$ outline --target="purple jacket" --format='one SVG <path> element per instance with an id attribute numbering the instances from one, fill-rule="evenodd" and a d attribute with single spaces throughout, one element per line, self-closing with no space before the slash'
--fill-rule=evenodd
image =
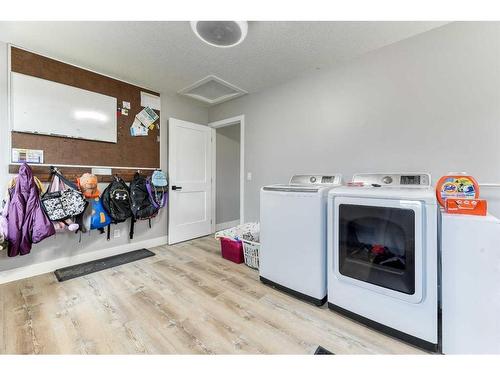
<path id="1" fill-rule="evenodd" d="M 8 238 L 10 245 L 8 252 L 8 256 L 13 257 L 19 255 L 24 255 L 29 254 L 33 243 L 37 243 L 48 237 L 52 236 L 55 232 L 53 225 L 44 212 L 40 202 L 38 189 L 34 180 L 31 168 L 25 163 L 19 168 L 19 172 L 15 186 L 12 192 L 8 210 Z"/>

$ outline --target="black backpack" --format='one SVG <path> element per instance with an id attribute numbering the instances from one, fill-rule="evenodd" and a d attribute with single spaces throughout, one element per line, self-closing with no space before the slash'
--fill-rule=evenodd
<path id="1" fill-rule="evenodd" d="M 130 196 L 130 189 L 120 176 L 114 176 L 114 180 L 109 184 L 103 192 L 101 197 L 103 206 L 114 224 L 120 223 L 125 221 L 132 216 Z M 108 241 L 110 237 L 110 228 L 108 225 Z"/>
<path id="2" fill-rule="evenodd" d="M 140 173 L 135 173 L 134 178 L 130 185 L 131 208 L 132 212 L 132 220 L 130 234 L 130 239 L 133 239 L 134 229 L 134 222 L 137 220 L 149 220 L 149 225 L 151 228 L 151 218 L 154 218 L 158 214 L 159 208 L 154 205 L 151 199 L 147 186 L 147 181 L 146 177 L 139 174 Z"/>

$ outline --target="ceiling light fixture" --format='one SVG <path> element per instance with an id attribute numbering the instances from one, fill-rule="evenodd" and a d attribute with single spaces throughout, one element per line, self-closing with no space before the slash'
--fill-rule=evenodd
<path id="1" fill-rule="evenodd" d="M 221 48 L 227 48 L 235 46 L 241 43 L 246 37 L 248 30 L 248 25 L 247 21 L 191 21 L 191 27 L 193 31 L 201 40 L 210 45 Z"/>

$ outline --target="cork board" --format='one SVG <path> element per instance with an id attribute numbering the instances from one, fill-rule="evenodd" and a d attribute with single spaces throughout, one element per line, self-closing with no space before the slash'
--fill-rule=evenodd
<path id="1" fill-rule="evenodd" d="M 142 137 L 131 137 L 129 129 L 133 122 L 135 115 L 144 108 L 140 106 L 141 100 L 141 91 L 157 95 L 158 93 L 81 68 L 11 46 L 11 71 L 20 73 L 76 87 L 117 98 L 118 106 L 121 107 L 122 101 L 129 101 L 131 107 L 127 116 L 120 113 L 117 107 L 117 143 L 113 143 L 16 132 L 11 132 L 13 148 L 40 149 L 44 151 L 44 163 L 49 165 L 92 166 L 112 167 L 117 169 L 124 168 L 131 168 L 140 169 L 160 167 L 160 153 L 159 132 L 157 128 L 150 131 L 148 136 Z"/>

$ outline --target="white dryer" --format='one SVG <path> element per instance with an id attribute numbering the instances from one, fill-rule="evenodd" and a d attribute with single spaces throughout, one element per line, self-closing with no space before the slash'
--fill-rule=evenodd
<path id="1" fill-rule="evenodd" d="M 326 246 L 327 194 L 333 188 L 341 185 L 341 175 L 337 174 L 329 175 L 296 175 L 292 177 L 288 185 L 273 185 L 262 187 L 260 195 L 260 235 L 259 272 L 261 281 L 319 306 L 326 302 L 327 287 L 326 274 Z"/>
<path id="2" fill-rule="evenodd" d="M 330 191 L 328 201 L 328 305 L 332 309 L 367 325 L 430 351 L 438 351 L 438 268 L 437 209 L 435 192 L 431 185 L 430 175 L 425 173 L 390 174 L 358 174 L 353 177 L 353 184 L 360 185 L 343 187 Z"/>

